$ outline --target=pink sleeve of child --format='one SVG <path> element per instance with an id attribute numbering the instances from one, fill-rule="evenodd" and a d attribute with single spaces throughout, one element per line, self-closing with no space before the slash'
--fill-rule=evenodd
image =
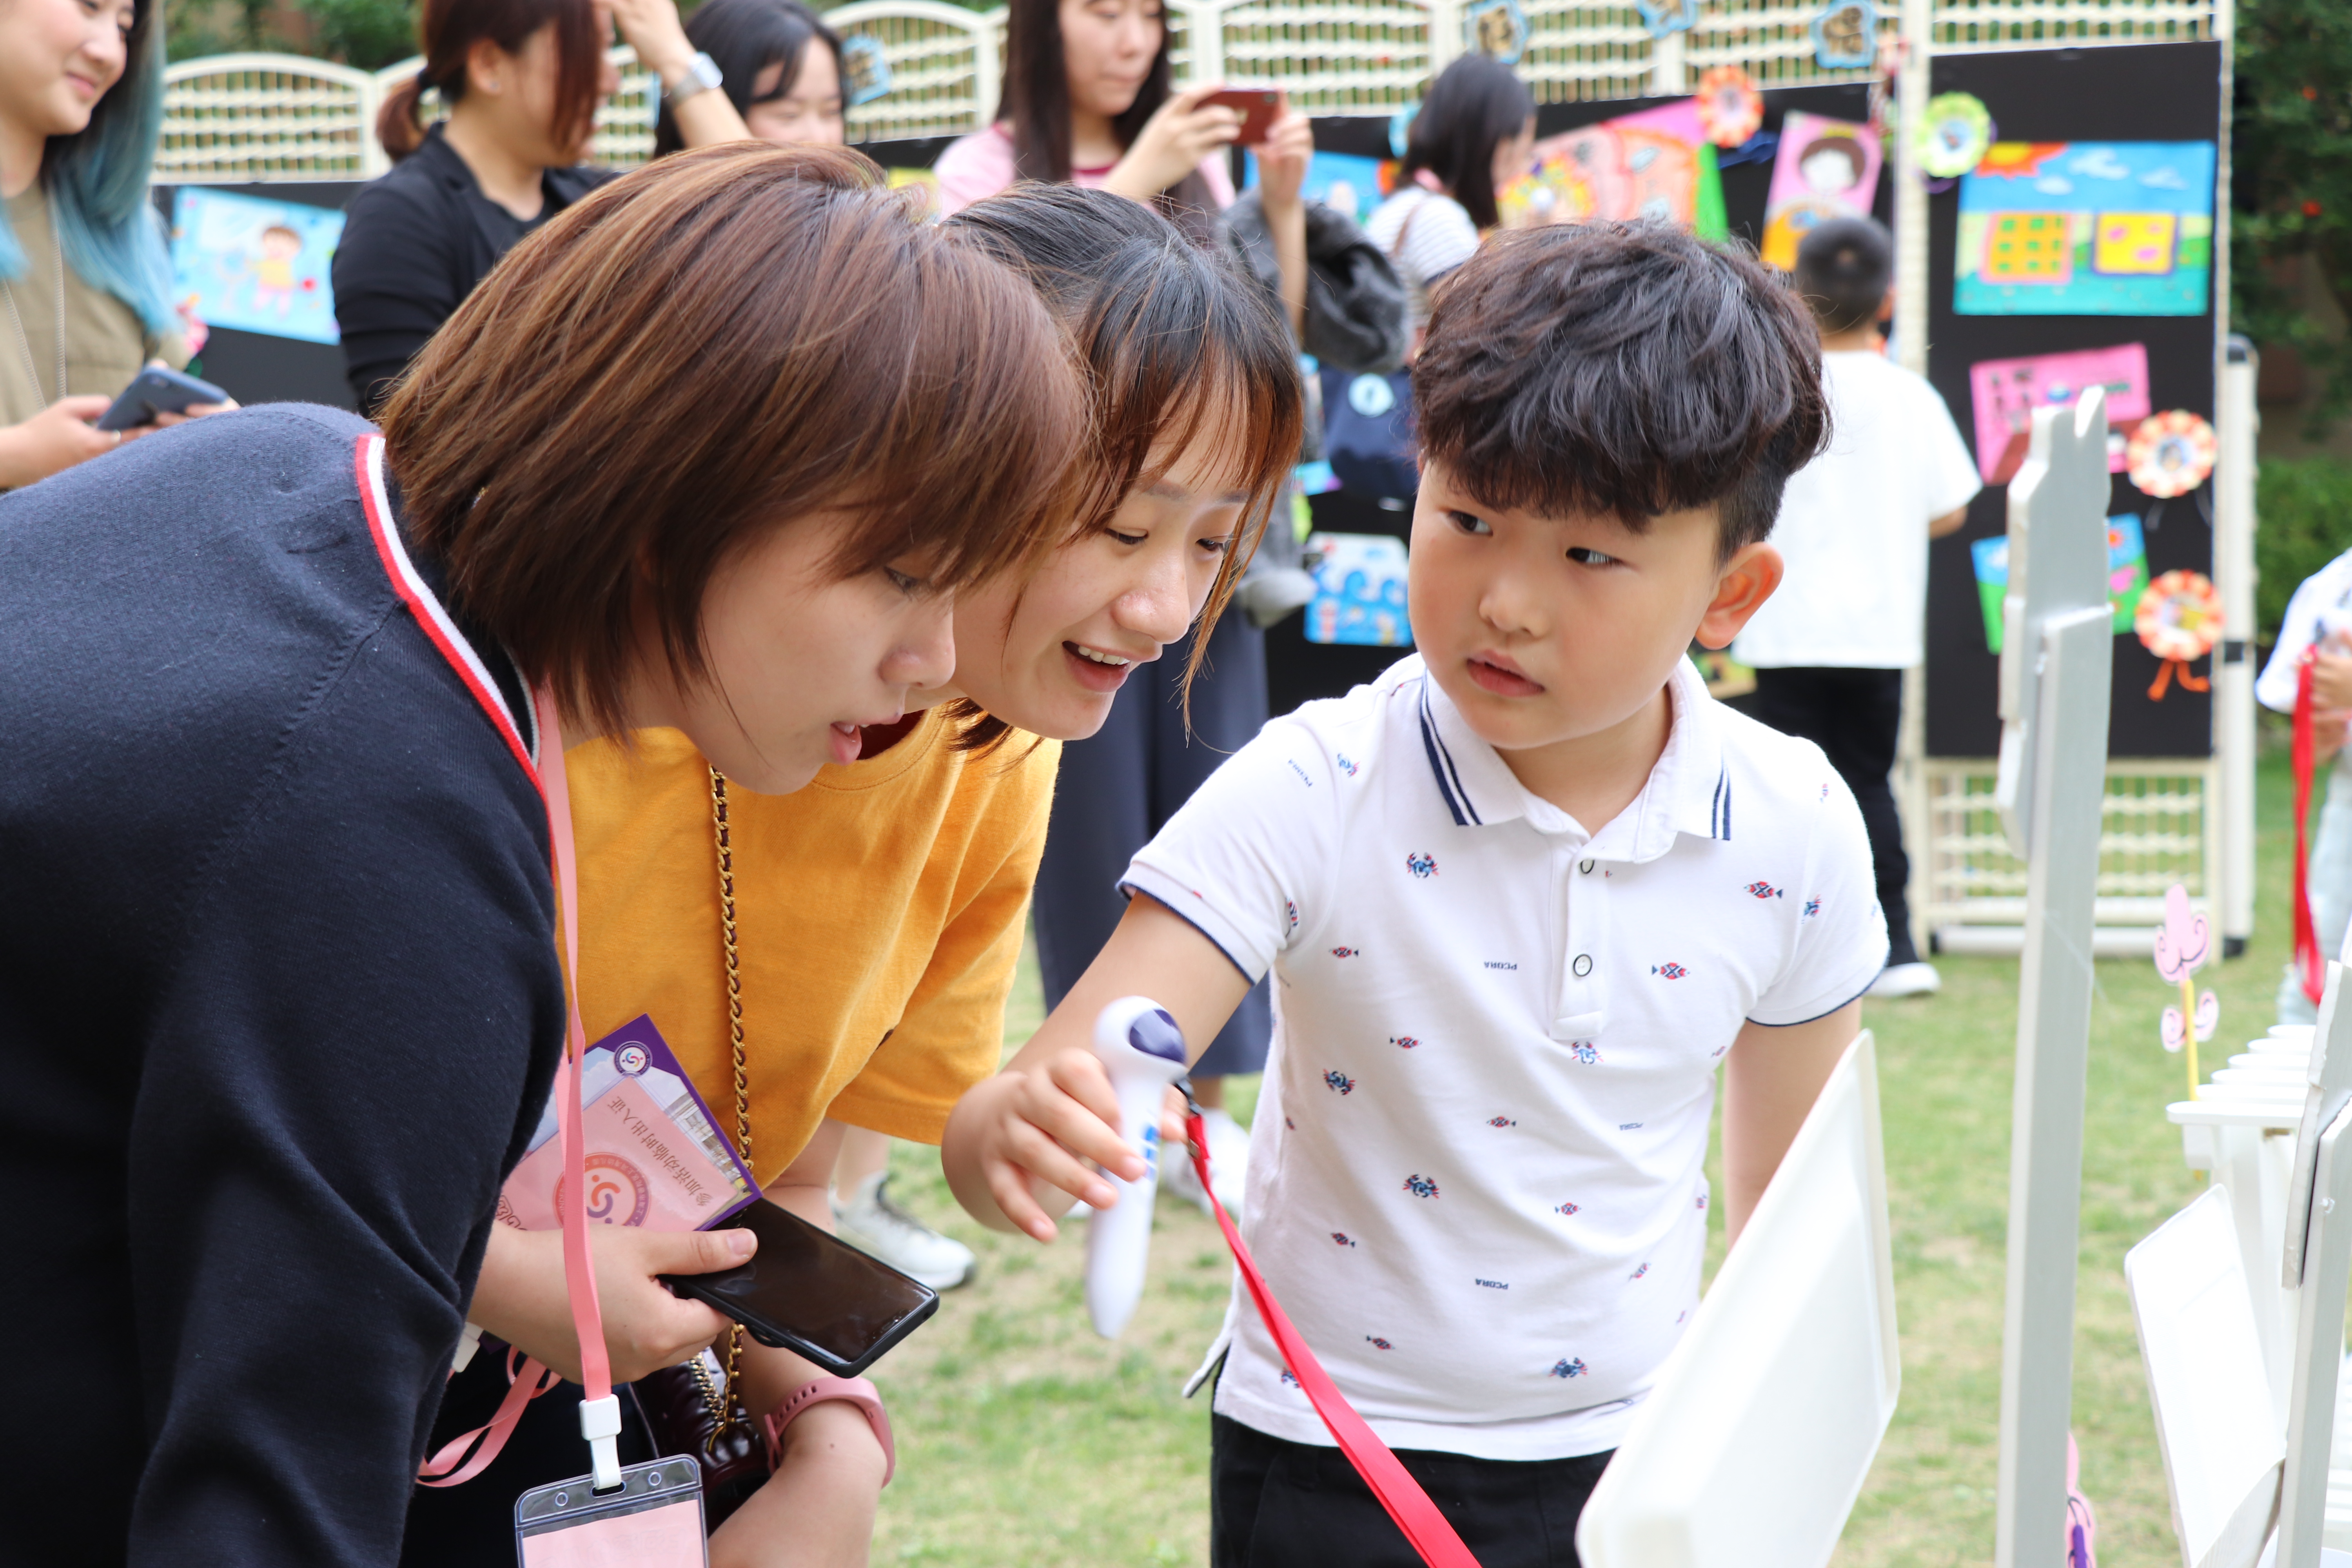
<path id="1" fill-rule="evenodd" d="M 1012 141 L 1000 127 L 992 126 L 955 140 L 940 155 L 932 171 L 938 182 L 939 216 L 945 216 L 1011 187 L 1016 178 L 1015 153 Z"/>

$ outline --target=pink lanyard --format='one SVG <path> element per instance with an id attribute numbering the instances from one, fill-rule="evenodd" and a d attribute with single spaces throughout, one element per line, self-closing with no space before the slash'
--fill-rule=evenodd
<path id="1" fill-rule="evenodd" d="M 1243 1279 L 1282 1358 L 1344 1454 L 1429 1568 L 1478 1568 L 1477 1562 L 1423 1489 L 1340 1393 L 1280 1307 L 1211 1184 L 1206 1131 L 1200 1109 L 1192 1107 L 1187 1119 L 1188 1138 L 1196 1172 Z"/>
<path id="2" fill-rule="evenodd" d="M 534 775 L 546 806 L 562 930 L 567 1018 L 565 1049 L 553 1081 L 565 1173 L 561 1208 L 566 1283 L 580 1346 L 584 1394 L 581 1412 L 582 1433 L 591 1445 L 595 1490 L 620 1484 L 616 1438 L 619 1428 L 619 1404 L 613 1393 L 584 1209 L 585 1173 L 579 1065 L 585 1053 L 585 1036 L 576 994 L 578 963 L 576 856 L 559 716 L 551 689 L 542 686 L 532 694 L 541 745 Z M 509 1350 L 507 1369 L 511 1386 L 488 1424 L 459 1435 L 434 1454 L 417 1472 L 420 1484 L 436 1488 L 456 1487 L 483 1471 L 503 1449 L 530 1402 L 552 1389 L 561 1379 L 541 1363 Z"/>

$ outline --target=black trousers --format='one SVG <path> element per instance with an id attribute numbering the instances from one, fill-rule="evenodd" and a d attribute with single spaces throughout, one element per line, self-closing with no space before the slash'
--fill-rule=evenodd
<path id="1" fill-rule="evenodd" d="M 1903 672 L 1895 669 L 1831 668 L 1758 668 L 1757 689 L 1748 707 L 1751 715 L 1778 731 L 1815 742 L 1844 781 L 1860 806 L 1873 855 L 1877 889 L 1890 940 L 1889 965 L 1916 962 L 1918 955 L 1910 934 L 1906 894 L 1908 866 L 1890 778 L 1898 745 Z"/>
<path id="2" fill-rule="evenodd" d="M 1421 1559 L 1339 1449 L 1292 1443 L 1216 1415 L 1213 1417 L 1212 1568 L 1306 1568 L 1328 1564 L 1357 1568 L 1420 1568 Z M 1611 1457 L 1608 1452 L 1563 1459 L 1518 1462 L 1483 1459 L 1440 1452 L 1398 1450 L 1398 1457 L 1436 1503 L 1484 1568 L 1580 1568 L 1574 1535 L 1580 1511 Z"/>

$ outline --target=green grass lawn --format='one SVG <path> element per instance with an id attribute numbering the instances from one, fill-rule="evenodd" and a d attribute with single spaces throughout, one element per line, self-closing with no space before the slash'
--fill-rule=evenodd
<path id="1" fill-rule="evenodd" d="M 1159 1205 L 1150 1293 L 1121 1342 L 1100 1342 L 1087 1327 L 1081 1300 L 1082 1236 L 1046 1247 L 982 1230 L 954 1208 L 929 1150 L 900 1146 L 894 1162 L 893 1194 L 980 1251 L 979 1280 L 947 1297 L 936 1319 L 877 1370 L 896 1422 L 901 1468 L 883 1500 L 874 1562 L 1015 1565 L 1205 1563 L 1208 1409 L 1178 1393 L 1223 1317 L 1230 1269 L 1213 1226 L 1185 1205 Z M 1904 1363 L 1902 1402 L 1838 1557 L 1846 1568 L 1934 1568 L 1991 1559 L 2017 963 L 2002 959 L 1944 958 L 1940 996 L 1867 1007 L 1877 1039 Z M 2184 1068 L 2157 1044 L 2157 1018 L 2170 996 L 2146 960 L 2101 962 L 2093 1014 L 2074 1374 L 2074 1426 L 2083 1452 L 2083 1487 L 2099 1512 L 2102 1568 L 2154 1568 L 2179 1561 L 2121 1263 L 2126 1250 L 2200 1190 L 2162 1108 L 2184 1095 Z M 2222 1024 L 2206 1069 L 2272 1022 L 2273 989 L 2288 947 L 2289 777 L 2277 759 L 2262 773 L 2259 928 L 2247 955 L 2201 976 L 2222 998 Z M 1034 963 L 1026 960 L 1007 1022 L 1008 1047 L 1026 1038 L 1042 1014 Z"/>

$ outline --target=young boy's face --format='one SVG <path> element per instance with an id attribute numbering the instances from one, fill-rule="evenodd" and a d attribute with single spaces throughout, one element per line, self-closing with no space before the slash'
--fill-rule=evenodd
<path id="1" fill-rule="evenodd" d="M 1411 543 L 1410 610 L 1414 640 L 1433 677 L 1480 737 L 1507 753 L 1597 738 L 1649 714 L 1694 637 L 1709 647 L 1726 647 L 1780 581 L 1780 557 L 1769 544 L 1750 544 L 1726 561 L 1717 559 L 1718 522 L 1715 507 L 1666 512 L 1637 535 L 1612 516 L 1554 518 L 1484 507 L 1454 486 L 1442 463 L 1424 459 Z"/>

